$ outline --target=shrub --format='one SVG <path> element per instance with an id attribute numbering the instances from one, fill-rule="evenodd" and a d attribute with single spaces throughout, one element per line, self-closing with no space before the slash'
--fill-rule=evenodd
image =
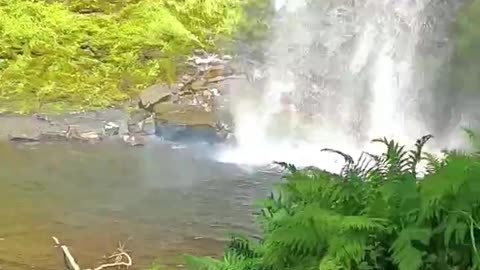
<path id="1" fill-rule="evenodd" d="M 264 202 L 259 216 L 263 237 L 258 243 L 234 236 L 221 261 L 208 258 L 188 258 L 191 269 L 267 270 L 280 269 L 298 270 L 319 269 L 323 270 L 334 269 L 397 269 L 404 270 L 427 269 L 479 269 L 480 255 L 477 249 L 480 243 L 480 163 L 477 153 L 446 152 L 446 157 L 440 160 L 421 150 L 431 136 L 425 136 L 417 141 L 414 150 L 408 150 L 392 141 L 385 139 L 374 141 L 386 145 L 386 151 L 378 156 L 365 154 L 356 162 L 348 155 L 334 150 L 345 157 L 346 165 L 340 174 L 334 174 L 319 170 L 313 173 L 303 170 L 298 170 L 292 165 L 284 164 L 290 171 L 274 193 Z M 420 161 L 427 162 L 427 174 L 421 177 L 417 171 Z"/>

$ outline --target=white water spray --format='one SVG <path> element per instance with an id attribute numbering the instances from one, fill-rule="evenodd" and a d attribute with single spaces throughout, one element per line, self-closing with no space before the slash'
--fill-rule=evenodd
<path id="1" fill-rule="evenodd" d="M 268 83 L 260 94 L 234 98 L 231 105 L 235 126 L 236 146 L 223 152 L 219 158 L 221 161 L 257 165 L 267 164 L 275 160 L 289 162 L 302 166 L 312 165 L 334 171 L 339 169 L 344 162 L 330 153 L 320 152 L 321 148 L 333 148 L 355 156 L 364 151 L 376 151 L 369 142 L 373 138 L 386 137 L 411 146 L 421 136 L 431 133 L 425 125 L 419 109 L 419 98 L 428 96 L 419 91 L 429 91 L 435 80 L 436 69 L 419 70 L 418 65 L 426 59 L 435 58 L 435 67 L 441 67 L 448 57 L 448 46 L 432 49 L 427 56 L 419 54 L 419 48 L 437 42 L 427 38 L 433 36 L 440 39 L 445 31 L 434 25 L 427 14 L 434 4 L 434 0 L 396 0 L 334 1 L 276 0 L 277 20 L 274 26 L 274 37 L 269 48 Z M 454 8 L 444 6 L 453 14 Z"/>

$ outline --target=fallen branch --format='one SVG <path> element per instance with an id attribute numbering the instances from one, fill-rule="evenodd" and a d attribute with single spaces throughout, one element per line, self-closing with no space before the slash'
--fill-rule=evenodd
<path id="1" fill-rule="evenodd" d="M 107 262 L 93 269 L 89 268 L 83 270 L 101 270 L 109 268 L 122 268 L 120 267 L 129 268 L 132 264 L 132 260 L 129 254 L 125 250 L 125 244 L 120 243 L 115 253 L 107 257 Z M 64 257 L 64 261 L 65 265 L 68 270 L 82 270 L 75 260 L 75 259 L 66 245 L 61 244 L 59 240 L 54 236 L 52 236 L 53 242 L 54 240 L 55 245 L 61 249 Z"/>
<path id="2" fill-rule="evenodd" d="M 67 246 L 63 245 L 59 242 L 58 238 L 52 236 L 52 238 L 56 246 L 60 247 L 64 256 L 64 258 L 65 266 L 70 270 L 81 270 L 79 266 L 76 262 L 74 258 L 69 250 Z"/>

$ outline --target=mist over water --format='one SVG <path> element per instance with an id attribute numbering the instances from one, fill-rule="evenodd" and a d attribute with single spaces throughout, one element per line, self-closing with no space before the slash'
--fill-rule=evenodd
<path id="1" fill-rule="evenodd" d="M 356 156 L 363 151 L 378 152 L 370 142 L 374 138 L 385 137 L 410 146 L 423 135 L 432 134 L 436 137 L 429 150 L 434 152 L 444 148 L 462 147 L 463 143 L 460 127 L 467 125 L 461 119 L 449 122 L 450 129 L 440 128 L 429 123 L 438 121 L 433 114 L 435 103 L 433 92 L 443 68 L 447 63 L 453 49 L 449 38 L 449 28 L 462 1 L 418 0 L 351 0 L 339 1 L 275 0 L 276 17 L 272 26 L 273 36 L 267 52 L 268 57 L 262 89 L 243 87 L 234 91 L 230 106 L 235 128 L 236 146 L 225 150 L 219 157 L 220 161 L 258 165 L 263 165 L 275 160 L 289 162 L 302 166 L 313 165 L 334 171 L 339 169 L 344 161 L 329 153 L 319 151 L 323 148 L 333 148 Z"/>

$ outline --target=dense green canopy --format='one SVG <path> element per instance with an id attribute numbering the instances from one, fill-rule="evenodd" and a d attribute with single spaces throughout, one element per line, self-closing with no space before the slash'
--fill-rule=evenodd
<path id="1" fill-rule="evenodd" d="M 72 109 L 104 107 L 124 100 L 147 85 L 159 80 L 172 81 L 176 75 L 175 60 L 171 56 L 184 54 L 195 48 L 207 48 L 213 46 L 220 36 L 230 36 L 238 26 L 242 24 L 244 17 L 243 5 L 248 1 L 236 0 L 162 0 L 135 0 L 117 1 L 110 0 L 72 1 L 46 1 L 0 0 L 0 98 L 1 110 L 13 109 L 20 112 L 28 112 L 33 110 Z"/>

